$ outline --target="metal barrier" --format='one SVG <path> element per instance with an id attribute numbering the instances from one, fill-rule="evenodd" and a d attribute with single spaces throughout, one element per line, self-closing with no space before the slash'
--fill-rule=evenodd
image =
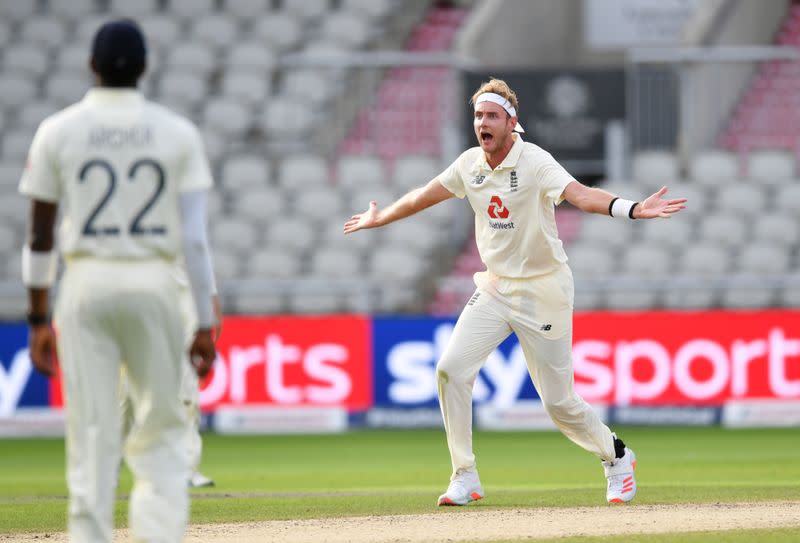
<path id="1" fill-rule="evenodd" d="M 653 48 L 631 49 L 627 59 L 627 116 L 630 146 L 633 152 L 657 148 L 675 151 L 684 167 L 693 153 L 703 149 L 716 147 L 716 139 L 724 128 L 750 79 L 756 74 L 760 63 L 772 61 L 788 61 L 800 65 L 800 49 L 789 47 L 744 46 L 738 47 L 682 48 Z"/>

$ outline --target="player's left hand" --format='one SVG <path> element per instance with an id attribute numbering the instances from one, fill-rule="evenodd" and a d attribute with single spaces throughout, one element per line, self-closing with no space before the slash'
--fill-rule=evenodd
<path id="1" fill-rule="evenodd" d="M 667 187 L 665 186 L 639 204 L 634 210 L 634 219 L 669 218 L 673 214 L 685 208 L 686 198 L 668 199 L 662 199 L 662 197 L 667 191 Z"/>
<path id="2" fill-rule="evenodd" d="M 34 367 L 41 373 L 49 377 L 53 375 L 54 371 L 54 367 L 53 356 L 55 348 L 55 335 L 49 324 L 42 324 L 30 327 L 29 332 L 29 356 Z"/>
<path id="3" fill-rule="evenodd" d="M 199 377 L 203 377 L 208 374 L 216 357 L 216 352 L 212 335 L 210 329 L 199 329 L 195 334 L 192 344 L 189 351 L 189 359 L 196 372 Z"/>

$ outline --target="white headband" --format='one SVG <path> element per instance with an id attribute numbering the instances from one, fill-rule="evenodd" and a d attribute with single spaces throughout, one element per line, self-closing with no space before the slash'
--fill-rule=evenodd
<path id="1" fill-rule="evenodd" d="M 512 117 L 516 117 L 517 114 L 515 109 L 507 99 L 502 96 L 495 93 L 487 92 L 482 94 L 475 100 L 475 108 L 479 104 L 486 101 L 498 104 Z M 520 133 L 526 132 L 518 121 L 513 130 Z"/>

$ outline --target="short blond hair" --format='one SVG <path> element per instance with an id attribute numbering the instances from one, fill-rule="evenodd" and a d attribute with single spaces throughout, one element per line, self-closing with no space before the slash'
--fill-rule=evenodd
<path id="1" fill-rule="evenodd" d="M 490 80 L 481 84 L 481 85 L 473 95 L 470 100 L 470 104 L 474 105 L 477 99 L 481 94 L 489 92 L 497 94 L 507 99 L 517 112 L 519 112 L 519 106 L 517 97 L 515 93 L 506 82 L 500 79 L 490 78 Z"/>

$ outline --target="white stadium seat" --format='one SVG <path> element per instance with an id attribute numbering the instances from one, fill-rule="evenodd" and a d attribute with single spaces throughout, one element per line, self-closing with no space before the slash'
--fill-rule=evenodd
<path id="1" fill-rule="evenodd" d="M 800 181 L 792 184 L 786 184 L 779 188 L 778 189 L 775 196 L 775 206 L 778 211 L 794 215 L 795 216 L 800 216 Z"/>
<path id="2" fill-rule="evenodd" d="M 177 44 L 168 50 L 167 55 L 167 68 L 174 70 L 185 70 L 197 73 L 200 77 L 207 77 L 217 66 L 217 59 L 215 54 L 207 44 L 194 41 L 185 41 Z"/>
<path id="3" fill-rule="evenodd" d="M 76 20 L 81 19 L 87 15 L 96 11 L 97 7 L 94 0 L 57 0 L 48 2 L 48 9 L 51 14 L 62 20 Z"/>
<path id="4" fill-rule="evenodd" d="M 354 13 L 339 12 L 328 16 L 323 20 L 321 30 L 321 37 L 354 49 L 362 48 L 373 38 L 372 27 L 368 20 Z"/>
<path id="5" fill-rule="evenodd" d="M 219 247 L 228 251 L 248 252 L 256 245 L 259 235 L 252 223 L 238 218 L 226 218 L 220 219 L 211 225 L 213 245 L 215 249 Z"/>
<path id="6" fill-rule="evenodd" d="M 0 2 L 0 20 L 7 21 L 21 21 L 30 18 L 34 13 L 37 7 L 37 2 L 31 1 L 9 1 L 8 0 Z"/>
<path id="7" fill-rule="evenodd" d="M 302 271 L 302 262 L 297 253 L 285 248 L 263 247 L 252 253 L 246 263 L 247 276 L 253 279 L 268 279 L 272 278 L 285 279 L 290 279 L 298 277 Z"/>
<path id="8" fill-rule="evenodd" d="M 9 109 L 19 107 L 31 100 L 36 98 L 37 94 L 37 88 L 33 81 L 26 77 L 3 74 L 0 78 L 0 106 Z"/>
<path id="9" fill-rule="evenodd" d="M 719 150 L 710 150 L 698 154 L 691 159 L 689 167 L 689 176 L 691 180 L 706 186 L 712 186 L 729 185 L 737 181 L 740 177 L 738 160 L 737 156 L 730 152 Z"/>
<path id="10" fill-rule="evenodd" d="M 240 36 L 240 30 L 237 20 L 232 17 L 225 14 L 208 14 L 194 20 L 191 26 L 190 33 L 191 39 L 201 42 L 209 43 L 217 47 L 227 47 L 236 42 Z"/>
<path id="11" fill-rule="evenodd" d="M 368 16 L 373 19 L 378 20 L 385 18 L 389 14 L 399 5 L 395 0 L 342 0 L 340 10 L 348 12 L 352 12 Z"/>
<path id="12" fill-rule="evenodd" d="M 326 247 L 313 252 L 311 259 L 311 267 L 310 269 L 312 277 L 319 279 L 357 279 L 363 271 L 363 267 L 360 252 L 352 248 L 336 247 L 330 248 Z"/>
<path id="13" fill-rule="evenodd" d="M 403 190 L 406 190 L 423 185 L 434 178 L 443 171 L 439 160 L 432 156 L 420 155 L 405 155 L 397 158 L 394 164 L 392 179 L 393 184 Z"/>
<path id="14" fill-rule="evenodd" d="M 756 181 L 766 184 L 775 184 L 785 180 L 794 179 L 796 171 L 796 160 L 794 156 L 791 152 L 782 150 L 761 150 L 752 152 L 747 156 L 748 173 L 748 177 Z"/>
<path id="15" fill-rule="evenodd" d="M 755 242 L 760 243 L 764 242 L 781 244 L 785 246 L 787 251 L 793 246 L 797 246 L 800 241 L 800 220 L 797 216 L 793 216 L 788 214 L 771 213 L 765 215 L 756 217 L 753 230 L 753 237 Z"/>
<path id="16" fill-rule="evenodd" d="M 58 18 L 43 16 L 38 16 L 25 20 L 20 31 L 20 37 L 25 43 L 34 44 L 43 47 L 57 47 L 62 45 L 65 41 L 67 34 L 64 22 Z"/>
<path id="17" fill-rule="evenodd" d="M 291 250 L 304 252 L 312 248 L 316 239 L 315 229 L 308 220 L 301 218 L 284 215 L 273 218 L 267 229 L 267 245 L 271 247 L 281 247 Z"/>
<path id="18" fill-rule="evenodd" d="M 265 15 L 272 15 L 271 10 L 271 0 L 223 0 L 223 11 L 243 20 L 248 20 Z"/>
<path id="19" fill-rule="evenodd" d="M 378 156 L 370 155 L 350 155 L 341 157 L 337 165 L 336 179 L 339 186 L 346 189 L 357 189 L 361 187 L 383 186 L 387 186 L 386 179 L 388 176 L 383 162 Z"/>
<path id="20" fill-rule="evenodd" d="M 228 52 L 225 65 L 228 69 L 246 69 L 256 71 L 259 73 L 266 74 L 272 72 L 277 65 L 277 60 L 273 52 L 264 48 L 262 43 L 249 41 L 247 42 L 241 42 L 232 46 Z"/>
<path id="21" fill-rule="evenodd" d="M 175 70 L 164 73 L 158 82 L 159 97 L 167 101 L 172 102 L 178 101 L 185 102 L 187 107 L 193 107 L 199 104 L 206 98 L 207 92 L 207 86 L 206 79 L 198 74 L 188 70 Z"/>
<path id="22" fill-rule="evenodd" d="M 296 215 L 305 217 L 317 221 L 324 221 L 332 217 L 338 217 L 343 219 L 346 212 L 342 201 L 341 192 L 331 187 L 314 187 L 296 192 L 293 209 Z"/>
<path id="23" fill-rule="evenodd" d="M 584 215 L 581 221 L 579 238 L 582 242 L 595 244 L 601 247 L 620 247 L 628 243 L 634 230 L 629 222 L 600 215 Z"/>
<path id="24" fill-rule="evenodd" d="M 728 187 L 725 187 L 718 191 L 717 198 L 717 210 L 722 213 L 736 214 L 745 217 L 761 215 L 766 211 L 766 195 L 762 187 L 745 184 L 736 184 Z"/>
<path id="25" fill-rule="evenodd" d="M 127 0 L 109 0 L 109 11 L 116 17 L 123 16 L 135 18 L 156 13 L 159 9 L 159 0 L 138 0 L 134 2 Z"/>
<path id="26" fill-rule="evenodd" d="M 706 242 L 717 243 L 721 244 L 727 247 L 733 247 L 741 245 L 746 241 L 747 229 L 743 218 L 735 215 L 725 214 L 715 214 L 705 216 L 700 225 L 700 239 Z"/>
<path id="27" fill-rule="evenodd" d="M 66 45 L 57 51 L 57 58 L 54 64 L 61 70 L 89 71 L 89 66 L 91 54 L 91 48 L 89 44 L 80 43 L 76 44 Z"/>
<path id="28" fill-rule="evenodd" d="M 724 276 L 730 271 L 732 262 L 729 250 L 715 243 L 696 243 L 685 249 L 677 259 L 678 269 L 674 277 L 689 281 Z M 668 308 L 685 309 L 696 309 L 712 307 L 719 298 L 718 291 L 704 286 L 693 288 L 689 286 L 680 286 L 665 293 L 664 303 Z"/>
<path id="29" fill-rule="evenodd" d="M 287 13 L 279 12 L 275 12 L 259 18 L 253 23 L 252 33 L 258 40 L 268 45 L 272 50 L 278 53 L 288 51 L 296 47 L 300 44 L 303 37 L 303 30 L 302 23 L 294 16 Z"/>
<path id="30" fill-rule="evenodd" d="M 203 113 L 203 124 L 206 129 L 219 131 L 224 137 L 237 138 L 242 138 L 250 128 L 253 116 L 247 106 L 237 101 L 223 98 L 217 98 L 206 101 Z"/>
<path id="31" fill-rule="evenodd" d="M 288 139 L 295 139 L 299 140 L 308 135 L 312 128 L 314 120 L 313 114 L 309 110 L 306 105 L 288 98 L 272 98 L 266 103 L 259 119 L 259 125 L 269 140 L 284 141 Z"/>
<path id="32" fill-rule="evenodd" d="M 286 213 L 288 205 L 282 191 L 273 188 L 255 187 L 243 188 L 231 193 L 231 211 L 234 216 L 247 220 L 260 227 L 264 227 Z"/>
<path id="33" fill-rule="evenodd" d="M 215 0 L 167 0 L 166 5 L 167 11 L 182 19 L 191 19 L 201 17 L 214 11 L 215 4 Z"/>
<path id="34" fill-rule="evenodd" d="M 678 169 L 677 159 L 673 153 L 663 150 L 640 151 L 633 157 L 632 172 L 632 176 L 635 181 L 649 184 L 654 183 L 659 183 L 666 184 L 680 177 Z"/>
<path id="35" fill-rule="evenodd" d="M 63 107 L 70 105 L 82 99 L 88 91 L 93 85 L 88 73 L 84 74 L 77 74 L 73 72 L 59 72 L 50 75 L 45 84 L 45 95 L 48 100 Z"/>
<path id="36" fill-rule="evenodd" d="M 5 48 L 2 55 L 2 64 L 5 76 L 12 73 L 22 74 L 33 77 L 39 77 L 47 71 L 49 66 L 49 60 L 47 52 L 40 46 L 32 44 L 24 44 L 20 45 L 15 45 Z M 88 53 L 84 50 L 84 69 L 88 67 Z"/>
<path id="37" fill-rule="evenodd" d="M 182 32 L 178 23 L 175 19 L 161 15 L 153 15 L 140 18 L 139 22 L 146 37 L 147 43 L 160 48 L 168 48 L 177 42 L 180 37 Z"/>
<path id="38" fill-rule="evenodd" d="M 682 246 L 689 242 L 693 233 L 692 223 L 688 218 L 679 214 L 667 220 L 649 220 L 638 226 L 641 234 L 641 239 L 646 242 L 651 243 L 664 250 L 673 247 Z"/>
<path id="39" fill-rule="evenodd" d="M 241 70 L 228 70 L 223 77 L 221 83 L 221 92 L 224 97 L 236 100 L 240 100 L 250 106 L 260 105 L 268 98 L 270 91 L 270 79 L 259 73 L 255 73 L 251 70 Z"/>
<path id="40" fill-rule="evenodd" d="M 321 186 L 329 184 L 329 179 L 330 175 L 327 163 L 323 157 L 314 155 L 298 154 L 300 155 L 290 155 L 283 158 L 279 166 L 278 173 L 278 184 L 287 189 L 296 189 L 300 187 Z"/>
<path id="41" fill-rule="evenodd" d="M 420 280 L 425 273 L 427 267 L 426 262 L 416 251 L 394 246 L 390 247 L 381 247 L 369 254 L 369 268 L 373 278 L 386 282 L 414 282 Z"/>
<path id="42" fill-rule="evenodd" d="M 264 189 L 268 186 L 270 178 L 270 165 L 267 160 L 258 155 L 250 154 L 244 155 L 237 155 L 229 157 L 222 166 L 221 175 L 221 184 L 227 190 L 237 194 L 243 194 L 249 190 L 254 189 Z"/>
<path id="43" fill-rule="evenodd" d="M 298 100 L 307 102 L 310 107 L 319 108 L 336 95 L 338 84 L 325 75 L 318 69 L 294 69 L 285 72 L 281 83 L 281 94 L 288 99 Z"/>
<path id="44" fill-rule="evenodd" d="M 330 9 L 331 5 L 329 0 L 294 0 L 282 3 L 284 10 L 297 16 L 309 19 L 314 19 L 324 16 Z"/>

